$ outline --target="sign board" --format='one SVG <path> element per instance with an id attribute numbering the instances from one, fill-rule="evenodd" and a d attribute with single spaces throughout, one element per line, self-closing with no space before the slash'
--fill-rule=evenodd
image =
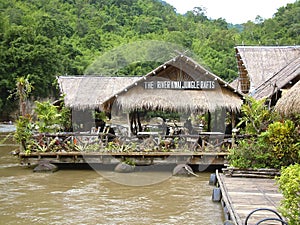
<path id="1" fill-rule="evenodd" d="M 215 84 L 216 81 L 212 80 L 213 81 L 206 80 L 208 81 L 174 81 L 168 80 L 170 81 L 154 81 L 144 82 L 144 88 L 147 89 L 171 89 L 190 90 L 194 90 L 211 89 L 215 89 L 216 85 Z"/>

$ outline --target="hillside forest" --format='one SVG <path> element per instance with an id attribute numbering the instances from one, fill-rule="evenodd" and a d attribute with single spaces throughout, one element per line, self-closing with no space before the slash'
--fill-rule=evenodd
<path id="1" fill-rule="evenodd" d="M 87 68 L 98 58 L 119 47 L 142 41 L 159 41 L 163 43 L 170 43 L 174 57 L 179 52 L 192 55 L 195 60 L 220 77 L 229 82 L 237 77 L 237 68 L 234 47 L 238 45 L 300 45 L 300 4 L 298 0 L 293 3 L 279 8 L 272 18 L 265 19 L 258 15 L 255 20 L 242 24 L 229 24 L 224 18 L 214 19 L 208 18 L 204 8 L 196 7 L 184 15 L 178 14 L 172 6 L 160 0 L 9 0 L 0 0 L 0 102 L 0 116 L 2 120 L 7 119 L 18 107 L 18 102 L 14 94 L 18 77 L 28 77 L 30 83 L 33 87 L 29 97 L 33 100 L 52 96 L 57 98 L 58 92 L 55 76 L 87 74 Z M 144 61 L 128 62 L 118 69 L 103 75 L 120 76 L 144 75 L 163 62 L 152 62 L 148 59 Z M 114 55 L 116 62 L 127 60 L 121 55 Z M 90 70 L 91 74 L 98 72 Z"/>

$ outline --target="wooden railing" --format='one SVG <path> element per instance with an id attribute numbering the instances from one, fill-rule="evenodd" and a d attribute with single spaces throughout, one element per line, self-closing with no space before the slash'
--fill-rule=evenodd
<path id="1" fill-rule="evenodd" d="M 207 151 L 214 151 L 218 152 L 223 151 L 227 151 L 235 144 L 236 140 L 242 139 L 250 136 L 240 135 L 228 135 L 218 132 L 205 132 L 195 135 L 184 134 L 178 135 L 161 135 L 156 132 L 141 132 L 134 136 L 122 136 L 117 134 L 103 133 L 79 132 L 63 132 L 59 133 L 36 133 L 31 139 L 30 143 L 27 143 L 27 150 L 40 152 L 63 151 L 69 152 L 74 151 L 127 151 L 125 152 L 134 151 L 181 151 L 192 151 L 196 152 Z"/>

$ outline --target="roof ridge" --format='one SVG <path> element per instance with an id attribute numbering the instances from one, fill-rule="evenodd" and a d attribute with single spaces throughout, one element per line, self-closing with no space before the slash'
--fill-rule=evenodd
<path id="1" fill-rule="evenodd" d="M 277 49 L 284 48 L 296 48 L 296 49 L 300 48 L 300 45 L 294 45 L 278 46 L 267 45 L 265 46 L 257 46 L 253 45 L 255 46 L 250 45 L 246 46 L 240 45 L 238 45 L 234 48 L 249 48 L 247 49 L 252 48 L 275 48 L 273 49 L 279 48 Z"/>

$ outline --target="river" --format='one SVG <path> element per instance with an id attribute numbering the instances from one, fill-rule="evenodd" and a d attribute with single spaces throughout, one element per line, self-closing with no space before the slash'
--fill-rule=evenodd
<path id="1" fill-rule="evenodd" d="M 135 186 L 121 185 L 106 178 L 94 170 L 60 170 L 54 173 L 33 173 L 31 169 L 25 168 L 20 166 L 17 158 L 9 154 L 18 147 L 9 138 L 4 144 L 0 144 L 0 224 L 12 225 L 19 224 L 41 224 L 45 225 L 80 224 L 90 225 L 101 224 L 187 224 L 214 225 L 223 224 L 223 217 L 221 205 L 210 200 L 213 187 L 208 185 L 210 173 L 206 172 L 197 173 L 199 177 L 171 177 L 155 184 L 142 186 Z M 153 172 L 152 176 L 160 176 L 160 172 Z M 0 140 L 6 136 L 2 132 Z M 110 172 L 112 176 L 114 172 Z"/>

